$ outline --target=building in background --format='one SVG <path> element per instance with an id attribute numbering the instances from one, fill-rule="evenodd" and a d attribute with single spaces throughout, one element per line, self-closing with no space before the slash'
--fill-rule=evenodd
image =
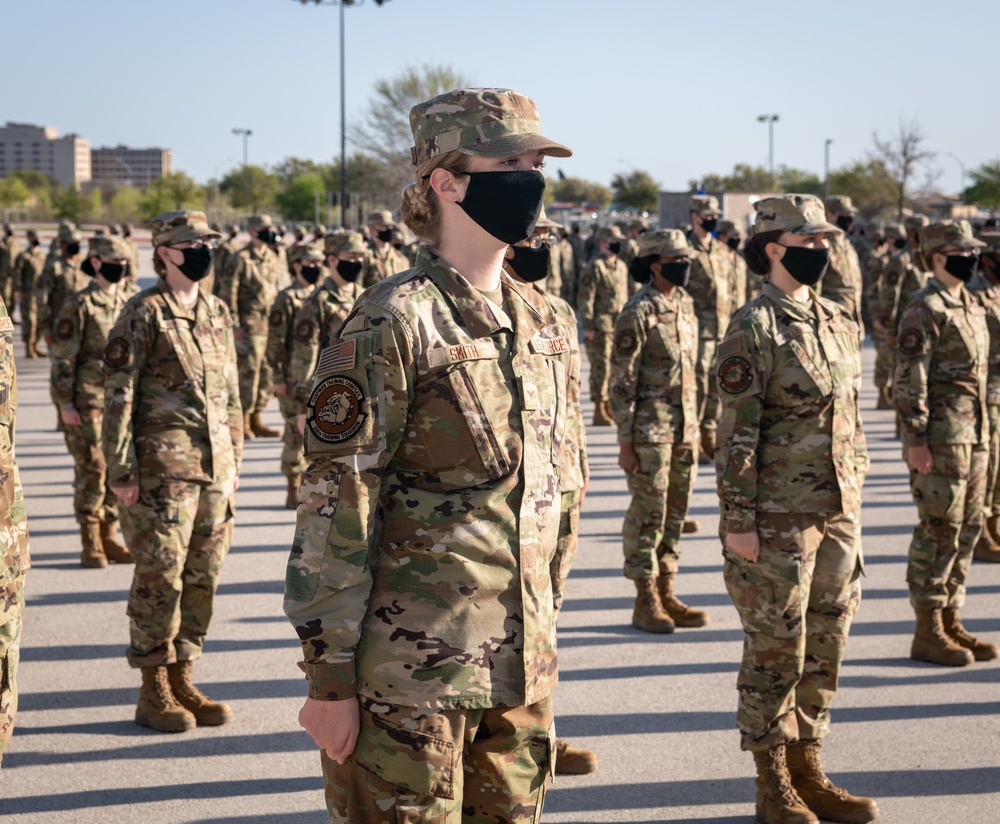
<path id="1" fill-rule="evenodd" d="M 91 175 L 92 185 L 111 187 L 131 186 L 138 188 L 146 187 L 156 179 L 173 173 L 171 149 L 155 148 L 133 148 L 123 145 L 113 147 L 102 147 L 91 150 Z"/>
<path id="2" fill-rule="evenodd" d="M 8 122 L 0 130 L 0 179 L 23 169 L 40 171 L 53 179 L 62 186 L 80 189 L 91 181 L 91 153 L 89 141 L 75 133 L 61 137 L 57 128 Z"/>

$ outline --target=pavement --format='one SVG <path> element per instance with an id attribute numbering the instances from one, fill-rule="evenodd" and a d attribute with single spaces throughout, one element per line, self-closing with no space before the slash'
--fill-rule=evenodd
<path id="1" fill-rule="evenodd" d="M 228 726 L 172 735 L 155 733 L 132 723 L 140 675 L 126 666 L 127 624 L 125 609 L 132 568 L 82 569 L 71 503 L 72 469 L 48 394 L 48 361 L 24 359 L 21 343 L 16 346 L 19 398 L 16 446 L 25 492 L 34 564 L 28 577 L 19 680 L 21 701 L 16 730 L 0 776 L 0 818 L 23 824 L 233 824 L 253 820 L 288 824 L 325 823 L 318 752 L 296 721 L 306 688 L 298 670 L 299 646 L 281 608 L 283 574 L 295 516 L 283 508 L 284 480 L 279 471 L 279 440 L 256 440 L 246 445 L 234 544 L 222 575 L 214 621 L 196 676 L 209 694 L 232 704 L 235 718 Z M 559 737 L 598 753 L 600 769 L 590 776 L 559 776 L 548 792 L 543 822 L 688 822 L 746 824 L 753 821 L 753 758 L 741 751 L 735 726 L 736 682 L 743 634 L 722 582 L 714 472 L 702 467 L 690 513 L 701 522 L 700 534 L 684 537 L 679 592 L 691 605 L 710 611 L 711 625 L 666 636 L 647 635 L 630 627 L 634 588 L 622 577 L 621 528 L 628 497 L 611 428 L 589 429 L 592 486 L 581 518 L 582 541 L 558 628 L 562 679 L 555 696 Z M 912 662 L 908 657 L 913 621 L 905 584 L 905 558 L 915 516 L 890 413 L 875 411 L 875 391 L 867 385 L 862 401 L 872 467 L 864 493 L 865 580 L 862 605 L 852 630 L 824 756 L 828 772 L 851 791 L 877 798 L 884 822 L 895 824 L 996 824 L 1000 819 L 1000 661 L 953 669 Z M 1000 642 L 1000 565 L 974 564 L 964 616 L 970 630 Z M 273 403 L 264 420 L 278 427 L 280 418 Z M 867 375 L 874 355 L 867 349 Z"/>

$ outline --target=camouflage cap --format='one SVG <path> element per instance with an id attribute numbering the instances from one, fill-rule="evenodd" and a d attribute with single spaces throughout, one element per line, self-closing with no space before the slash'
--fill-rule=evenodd
<path id="1" fill-rule="evenodd" d="M 298 244 L 290 247 L 287 253 L 287 257 L 289 264 L 296 262 L 323 262 L 325 259 L 324 250 L 321 244 L 317 243 L 307 244 Z"/>
<path id="2" fill-rule="evenodd" d="M 351 231 L 342 231 L 326 235 L 324 239 L 324 251 L 326 255 L 335 255 L 345 253 L 368 253 L 370 250 L 363 237 L 360 233 Z"/>
<path id="3" fill-rule="evenodd" d="M 36 230 L 32 229 L 28 229 L 26 232 L 26 237 L 31 240 L 38 240 L 39 236 Z"/>
<path id="4" fill-rule="evenodd" d="M 160 246 L 168 243 L 189 241 L 207 237 L 219 237 L 218 233 L 211 230 L 204 212 L 200 211 L 179 210 L 164 213 L 157 216 L 150 222 L 153 246 Z"/>
<path id="5" fill-rule="evenodd" d="M 976 239 L 973 235 L 970 224 L 964 220 L 957 221 L 946 221 L 930 224 L 921 232 L 920 241 L 921 252 L 926 253 L 945 246 L 954 246 L 965 249 L 978 249 L 987 245 L 983 242 Z"/>
<path id="6" fill-rule="evenodd" d="M 217 232 L 222 233 L 222 226 L 217 222 L 212 222 L 210 225 L 211 230 Z"/>
<path id="7" fill-rule="evenodd" d="M 689 211 L 699 213 L 709 213 L 721 215 L 718 199 L 714 196 L 706 195 L 693 195 L 690 199 Z"/>
<path id="8" fill-rule="evenodd" d="M 790 232 L 795 234 L 842 233 L 838 227 L 826 221 L 826 213 L 822 201 L 813 194 L 786 194 L 759 199 L 753 204 L 756 212 L 753 235 L 774 231 Z"/>
<path id="9" fill-rule="evenodd" d="M 97 257 L 109 259 L 125 259 L 129 258 L 130 250 L 122 237 L 118 235 L 101 235 L 90 238 L 88 249 L 88 257 Z"/>
<path id="10" fill-rule="evenodd" d="M 8 233 L 14 233 L 14 225 L 10 222 L 3 222 L 3 230 Z"/>
<path id="11" fill-rule="evenodd" d="M 318 236 L 326 236 L 328 229 L 322 224 L 318 224 L 314 226 L 313 232 Z"/>
<path id="12" fill-rule="evenodd" d="M 369 225 L 380 225 L 395 226 L 395 221 L 391 211 L 387 210 L 373 210 L 368 212 L 366 223 Z"/>
<path id="13" fill-rule="evenodd" d="M 535 229 L 547 229 L 551 230 L 564 228 L 562 225 L 548 218 L 543 205 L 538 219 L 535 225 Z"/>
<path id="14" fill-rule="evenodd" d="M 638 247 L 638 255 L 642 257 L 655 254 L 662 256 L 693 256 L 697 253 L 689 244 L 687 238 L 683 232 L 677 229 L 662 229 L 645 233 L 637 239 Z"/>
<path id="15" fill-rule="evenodd" d="M 629 228 L 647 229 L 649 228 L 649 224 L 647 220 L 640 218 L 632 220 L 629 224 Z"/>
<path id="16" fill-rule="evenodd" d="M 717 223 L 716 230 L 718 234 L 727 233 L 733 233 L 740 234 L 740 231 L 734 222 L 729 220 L 722 220 Z"/>
<path id="17" fill-rule="evenodd" d="M 253 227 L 268 227 L 275 226 L 270 215 L 264 214 L 250 216 L 247 222 L 248 228 Z"/>
<path id="18" fill-rule="evenodd" d="M 882 231 L 886 238 L 901 239 L 905 237 L 905 230 L 903 225 L 899 223 L 889 223 L 884 225 Z"/>
<path id="19" fill-rule="evenodd" d="M 981 234 L 979 239 L 986 245 L 982 250 L 986 253 L 995 254 L 1000 253 L 1000 233 L 992 232 Z"/>
<path id="20" fill-rule="evenodd" d="M 410 112 L 410 124 L 415 144 L 411 151 L 411 158 L 414 165 L 443 153 L 456 150 L 470 155 L 486 157 L 504 157 L 536 150 L 555 157 L 570 157 L 572 153 L 570 149 L 541 135 L 538 112 L 532 99 L 512 90 L 497 88 L 471 88 L 450 91 L 414 106 Z"/>
<path id="21" fill-rule="evenodd" d="M 117 223 L 112 222 L 107 224 L 107 230 L 110 235 L 116 235 L 120 234 L 120 230 Z"/>
<path id="22" fill-rule="evenodd" d="M 917 230 L 927 226 L 930 224 L 929 218 L 921 214 L 916 214 L 904 218 L 903 225 L 908 230 Z"/>
<path id="23" fill-rule="evenodd" d="M 74 224 L 70 222 L 64 222 L 59 225 L 58 234 L 58 241 L 67 243 L 80 242 L 83 240 L 83 236 Z"/>
<path id="24" fill-rule="evenodd" d="M 829 196 L 824 199 L 824 204 L 826 211 L 832 214 L 855 214 L 859 211 L 853 205 L 850 196 Z"/>
<path id="25" fill-rule="evenodd" d="M 610 240 L 623 240 L 624 236 L 618 226 L 615 225 L 599 227 L 595 236 L 597 241 Z"/>
<path id="26" fill-rule="evenodd" d="M 227 226 L 227 232 L 233 235 L 239 234 L 241 230 L 239 224 L 234 223 Z"/>

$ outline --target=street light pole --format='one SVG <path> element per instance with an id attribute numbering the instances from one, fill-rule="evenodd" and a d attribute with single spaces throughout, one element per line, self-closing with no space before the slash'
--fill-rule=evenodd
<path id="1" fill-rule="evenodd" d="M 243 177 L 244 199 L 245 206 L 250 209 L 248 158 L 248 139 L 253 133 L 251 129 L 247 128 L 232 128 L 232 134 L 243 137 Z"/>
<path id="2" fill-rule="evenodd" d="M 830 138 L 825 139 L 825 183 L 824 187 L 825 191 L 825 197 L 830 198 L 830 146 L 834 141 Z"/>
<path id="3" fill-rule="evenodd" d="M 779 120 L 779 114 L 771 114 L 769 115 L 761 115 L 757 117 L 758 122 L 764 123 L 768 123 L 769 139 L 769 174 L 770 184 L 773 190 L 775 188 L 774 167 L 774 154 L 773 127 L 774 123 Z"/>

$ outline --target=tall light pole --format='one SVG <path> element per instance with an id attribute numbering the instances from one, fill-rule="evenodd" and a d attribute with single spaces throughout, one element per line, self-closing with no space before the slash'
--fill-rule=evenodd
<path id="1" fill-rule="evenodd" d="M 952 152 L 948 151 L 946 154 L 957 162 L 960 168 L 960 191 L 961 201 L 964 206 L 966 203 L 966 196 L 965 192 L 966 188 L 965 184 L 966 176 L 966 167 L 963 161 Z"/>
<path id="2" fill-rule="evenodd" d="M 251 129 L 247 128 L 232 128 L 232 134 L 243 138 L 243 178 L 244 198 L 245 206 L 250 209 L 248 158 L 248 139 L 253 133 Z"/>
<path id="3" fill-rule="evenodd" d="M 362 5 L 363 0 L 296 0 L 302 5 L 332 5 L 339 7 L 340 45 L 340 147 L 340 204 L 341 226 L 346 228 L 347 224 L 346 199 L 346 103 L 345 80 L 345 24 L 344 9 L 348 6 Z M 374 0 L 377 6 L 381 6 L 387 0 Z"/>
<path id="4" fill-rule="evenodd" d="M 825 197 L 830 198 L 830 145 L 835 141 L 828 137 L 825 141 L 825 173 L 824 182 Z"/>
<path id="5" fill-rule="evenodd" d="M 759 122 L 768 124 L 769 138 L 769 176 L 772 189 L 775 188 L 774 167 L 774 153 L 773 130 L 773 124 L 779 120 L 779 115 L 775 114 L 765 115 L 757 116 L 758 123 Z"/>

